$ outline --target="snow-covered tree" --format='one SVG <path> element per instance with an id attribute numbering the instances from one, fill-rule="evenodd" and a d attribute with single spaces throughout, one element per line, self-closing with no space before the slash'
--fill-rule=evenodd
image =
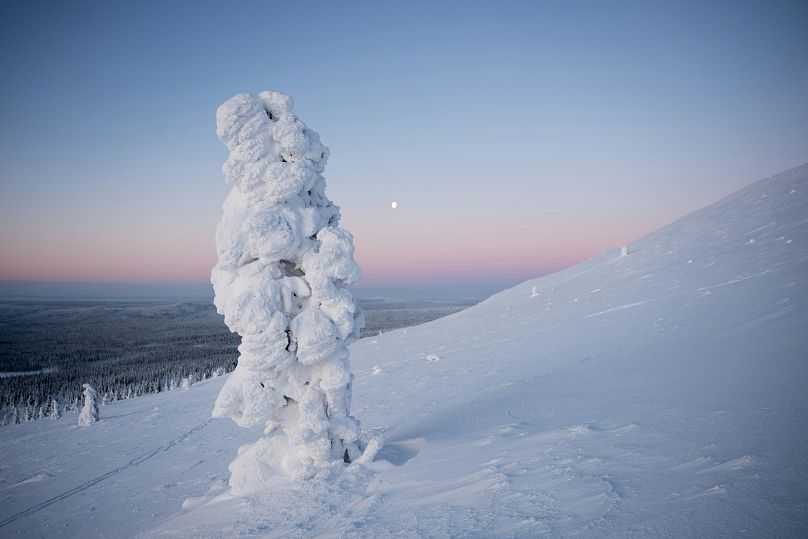
<path id="1" fill-rule="evenodd" d="M 293 101 L 290 96 L 268 91 L 258 95 L 238 94 L 227 101 L 217 110 L 217 135 L 231 152 L 222 169 L 227 180 L 233 186 L 225 202 L 216 237 L 218 261 L 212 272 L 216 307 L 230 329 L 242 335 L 238 364 L 219 394 L 212 415 L 230 417 L 241 427 L 265 425 L 265 436 L 253 444 L 242 447 L 230 467 L 232 493 L 243 494 L 260 489 L 275 477 L 310 478 L 337 468 L 358 457 L 359 425 L 350 414 L 351 376 L 347 345 L 357 338 L 364 323 L 363 314 L 346 287 L 357 283 L 361 273 L 353 258 L 354 248 L 351 234 L 339 227 L 340 211 L 326 196 L 323 172 L 329 152 L 315 132 L 307 128 L 292 112 Z"/>
<path id="2" fill-rule="evenodd" d="M 28 404 L 25 405 L 25 412 L 22 417 L 24 422 L 25 421 L 33 421 L 34 417 L 34 408 L 31 404 L 30 399 L 28 403 Z"/>
<path id="3" fill-rule="evenodd" d="M 84 404 L 79 416 L 78 422 L 79 426 L 88 426 L 96 422 L 100 419 L 100 415 L 98 403 L 98 396 L 96 390 L 89 384 L 84 383 L 83 386 Z"/>
<path id="4" fill-rule="evenodd" d="M 49 417 L 51 420 L 55 420 L 61 418 L 61 407 L 59 403 L 56 399 L 52 399 L 50 404 Z"/>

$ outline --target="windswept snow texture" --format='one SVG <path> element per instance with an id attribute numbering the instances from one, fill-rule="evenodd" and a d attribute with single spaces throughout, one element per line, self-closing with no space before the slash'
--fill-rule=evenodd
<path id="1" fill-rule="evenodd" d="M 187 392 L 173 392 L 112 404 L 106 418 L 89 430 L 75 427 L 75 418 L 19 425 L 0 430 L 1 472 L 0 534 L 85 536 L 202 537 L 239 536 L 293 537 L 534 536 L 799 537 L 808 528 L 808 406 L 805 390 L 808 385 L 808 166 L 757 183 L 628 246 L 624 257 L 619 248 L 571 269 L 518 285 L 474 307 L 424 325 L 361 340 L 351 347 L 356 373 L 354 408 L 366 432 L 385 439 L 371 463 L 354 462 L 335 484 L 315 481 L 282 486 L 265 496 L 240 499 L 219 495 L 227 478 L 226 461 L 250 432 L 207 417 L 204 401 L 211 398 L 222 379 L 195 385 Z"/>

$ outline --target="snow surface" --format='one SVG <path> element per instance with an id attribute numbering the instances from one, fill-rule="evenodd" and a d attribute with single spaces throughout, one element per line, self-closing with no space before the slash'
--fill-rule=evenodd
<path id="1" fill-rule="evenodd" d="M 628 246 L 626 257 L 618 249 L 567 270 L 518 285 L 474 307 L 424 325 L 357 341 L 351 348 L 356 376 L 353 408 L 366 433 L 384 438 L 367 446 L 378 451 L 371 462 L 354 462 L 337 481 L 282 485 L 260 497 L 234 498 L 224 495 L 228 464 L 239 446 L 257 433 L 208 416 L 223 377 L 196 384 L 189 390 L 112 403 L 102 420 L 87 430 L 75 426 L 75 416 L 0 428 L 0 536 L 174 537 L 241 536 L 291 537 L 534 536 L 798 537 L 808 527 L 808 400 L 808 336 L 808 165 L 757 183 Z"/>

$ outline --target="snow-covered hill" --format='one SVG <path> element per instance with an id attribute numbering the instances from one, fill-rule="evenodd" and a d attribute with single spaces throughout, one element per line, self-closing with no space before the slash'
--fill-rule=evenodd
<path id="1" fill-rule="evenodd" d="M 93 428 L 77 428 L 74 416 L 55 422 L 42 421 L 0 429 L 0 536 L 44 536 L 364 536 L 732 536 L 775 537 L 804 535 L 808 526 L 808 214 L 808 165 L 757 183 L 628 246 L 626 257 L 618 249 L 569 269 L 516 286 L 472 308 L 431 323 L 358 341 L 351 349 L 356 376 L 353 411 L 367 433 L 383 435 L 386 444 L 372 464 L 351 466 L 336 484 L 305 483 L 246 500 L 219 496 L 238 445 L 259 436 L 224 420 L 208 419 L 221 380 L 208 381 L 190 389 L 117 403 L 101 410 L 108 416 Z"/>

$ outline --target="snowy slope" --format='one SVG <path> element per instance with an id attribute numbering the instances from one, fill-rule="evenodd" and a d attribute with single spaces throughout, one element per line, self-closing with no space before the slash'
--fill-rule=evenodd
<path id="1" fill-rule="evenodd" d="M 808 165 L 753 185 L 628 246 L 628 256 L 613 251 L 575 267 L 512 288 L 472 308 L 425 325 L 359 341 L 351 348 L 355 375 L 353 411 L 367 433 L 383 435 L 386 444 L 372 464 L 352 466 L 337 484 L 291 485 L 260 498 L 234 499 L 218 495 L 237 446 L 258 436 L 226 421 L 207 419 L 221 380 L 202 383 L 188 390 L 124 401 L 102 409 L 109 417 L 89 429 L 74 428 L 75 416 L 55 423 L 43 421 L 0 429 L 0 535 L 47 536 L 400 536 L 799 536 L 808 528 L 808 400 L 808 293 Z"/>
<path id="2" fill-rule="evenodd" d="M 43 420 L 0 428 L 0 536 L 43 537 L 127 537 L 153 525 L 155 520 L 177 511 L 185 498 L 205 492 L 216 480 L 227 480 L 227 465 L 238 445 L 255 439 L 258 432 L 235 428 L 227 422 L 210 419 L 211 406 L 225 378 L 218 378 L 195 385 L 188 391 L 176 391 L 116 402 L 101 408 L 102 421 L 88 428 L 77 427 L 78 414 L 72 413 L 56 421 Z"/>

